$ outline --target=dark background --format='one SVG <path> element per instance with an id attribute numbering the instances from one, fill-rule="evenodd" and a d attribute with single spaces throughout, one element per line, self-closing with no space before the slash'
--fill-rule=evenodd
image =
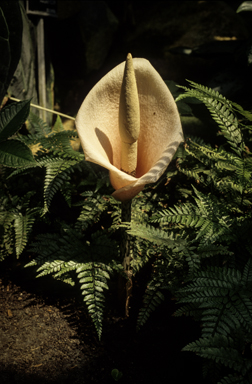
<path id="1" fill-rule="evenodd" d="M 248 75 L 247 50 L 250 43 L 251 24 L 250 11 L 236 14 L 236 10 L 241 2 L 237 1 L 108 1 L 57 1 L 58 18 L 50 17 L 45 17 L 45 32 L 47 48 L 47 60 L 51 60 L 55 75 L 55 101 L 63 112 L 75 115 L 84 97 L 96 82 L 111 69 L 116 65 L 125 60 L 127 53 L 131 52 L 134 57 L 143 57 L 149 60 L 165 80 L 172 80 L 179 84 L 185 84 L 185 78 L 210 86 L 223 86 L 222 93 L 226 93 L 231 98 L 239 97 L 242 93 L 241 88 L 248 82 Z M 30 14 L 29 19 L 36 25 L 38 18 Z M 185 54 L 184 48 L 194 49 L 191 54 Z"/>

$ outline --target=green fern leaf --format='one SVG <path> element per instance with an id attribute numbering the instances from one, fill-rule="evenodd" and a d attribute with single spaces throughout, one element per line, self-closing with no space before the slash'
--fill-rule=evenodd
<path id="1" fill-rule="evenodd" d="M 166 232 L 157 228 L 155 228 L 145 224 L 138 224 L 133 222 L 130 227 L 127 231 L 130 235 L 142 238 L 147 240 L 156 244 L 171 247 L 182 246 L 186 243 L 182 240 L 178 240 L 173 237 L 173 234 L 169 234 Z"/>
<path id="2" fill-rule="evenodd" d="M 51 127 L 49 127 L 49 125 L 37 115 L 31 112 L 30 112 L 28 120 L 28 128 L 31 133 L 34 134 L 34 133 L 38 135 L 38 137 L 44 137 L 51 133 Z"/>
<path id="3" fill-rule="evenodd" d="M 229 336 L 235 333 L 239 328 L 243 329 L 246 333 L 252 334 L 252 305 L 249 291 L 247 285 L 243 285 L 242 275 L 238 270 L 227 268 L 219 268 L 209 268 L 205 271 L 199 271 L 190 284 L 184 288 L 180 289 L 177 295 L 179 299 L 179 303 L 186 304 L 186 307 L 181 308 L 180 313 L 186 312 L 189 303 L 190 312 L 194 305 L 197 310 L 201 309 L 202 313 L 202 336 L 213 336 L 217 334 L 225 335 Z"/>
<path id="4" fill-rule="evenodd" d="M 38 278 L 50 274 L 55 278 L 73 285 L 74 281 L 68 273 L 75 272 L 79 281 L 84 301 L 91 316 L 99 338 L 101 337 L 102 329 L 102 323 L 105 300 L 104 290 L 108 290 L 108 280 L 113 271 L 114 265 L 110 266 L 106 261 L 106 254 L 117 256 L 118 251 L 113 242 L 103 233 L 94 233 L 91 237 L 91 241 L 86 241 L 82 234 L 71 228 L 65 227 L 61 237 L 57 234 L 45 234 L 37 236 L 37 241 L 31 245 L 30 251 L 39 255 L 36 258 L 26 265 L 26 267 L 33 266 L 37 266 Z"/>
<path id="5" fill-rule="evenodd" d="M 250 384 L 251 381 L 250 380 L 243 377 L 239 374 L 231 374 L 221 379 L 223 380 L 217 382 L 219 383 L 216 384 Z"/>
<path id="6" fill-rule="evenodd" d="M 244 268 L 241 280 L 242 284 L 249 289 L 250 289 L 252 282 L 252 258 L 249 258 L 249 259 Z"/>
<path id="7" fill-rule="evenodd" d="M 90 262 L 82 265 L 78 267 L 76 271 L 79 281 L 81 285 L 80 289 L 81 289 L 84 301 L 93 320 L 99 339 L 101 338 L 102 330 L 102 326 L 103 314 L 105 298 L 103 293 L 104 289 L 108 290 L 107 279 L 110 277 L 108 271 L 112 270 L 105 264 L 94 262 Z"/>
<path id="8" fill-rule="evenodd" d="M 15 235 L 15 244 L 17 259 L 20 256 L 27 244 L 29 235 L 32 229 L 33 225 L 35 221 L 35 217 L 32 213 L 32 212 L 28 210 L 25 215 L 19 214 L 15 215 L 14 223 Z"/>
<path id="9" fill-rule="evenodd" d="M 151 314 L 164 299 L 164 295 L 162 293 L 159 289 L 161 285 L 157 283 L 153 285 L 148 285 L 145 293 L 143 301 L 143 305 L 139 312 L 137 322 L 137 330 L 139 330 L 147 321 Z"/>
<path id="10" fill-rule="evenodd" d="M 57 191 L 61 189 L 65 183 L 69 182 L 70 180 L 69 174 L 73 172 L 74 168 L 73 167 L 77 164 L 76 160 L 67 160 L 69 161 L 55 159 L 57 160 L 50 163 L 46 166 L 46 174 L 44 186 L 44 214 L 48 211 L 52 200 Z"/>
<path id="11" fill-rule="evenodd" d="M 202 338 L 196 341 L 189 344 L 183 348 L 183 351 L 191 351 L 204 358 L 209 359 L 222 364 L 239 372 L 246 374 L 248 370 L 252 365 L 252 362 L 248 360 L 243 358 L 242 353 L 233 347 L 233 341 L 229 338 L 221 335 L 217 335 L 214 337 Z"/>
<path id="12" fill-rule="evenodd" d="M 111 204 L 111 197 L 109 196 L 102 195 L 95 193 L 85 193 L 81 196 L 86 197 L 84 201 L 80 215 L 77 220 L 76 228 L 80 226 L 82 230 L 86 230 L 87 229 L 89 225 L 93 225 L 98 222 L 103 212 L 109 211 L 108 210 L 108 205 Z"/>
<path id="13" fill-rule="evenodd" d="M 198 84 L 191 81 L 189 81 L 190 85 L 195 89 L 189 89 L 185 87 L 181 86 L 186 92 L 180 95 L 176 100 L 176 102 L 185 98 L 186 97 L 194 97 L 196 98 L 205 104 L 212 116 L 219 126 L 221 130 L 223 135 L 224 135 L 234 151 L 236 153 L 241 156 L 244 149 L 244 145 L 243 138 L 241 131 L 238 124 L 238 120 L 233 112 L 233 108 L 231 102 L 217 92 L 204 86 Z"/>
<path id="14" fill-rule="evenodd" d="M 4 211 L 0 212 L 0 224 L 3 228 L 2 252 L 2 254 L 3 259 L 7 256 L 14 253 L 15 243 L 15 234 L 13 230 L 13 222 L 15 218 L 15 212 L 11 211 Z"/>

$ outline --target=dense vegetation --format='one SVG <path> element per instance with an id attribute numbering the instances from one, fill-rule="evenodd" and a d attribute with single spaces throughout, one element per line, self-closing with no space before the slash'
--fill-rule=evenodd
<path id="1" fill-rule="evenodd" d="M 85 162 L 83 153 L 72 148 L 72 142 L 77 139 L 75 131 L 65 131 L 59 116 L 52 129 L 37 117 L 29 113 L 28 102 L 14 103 L 4 108 L 1 113 L 1 210 L 0 214 L 1 234 L 1 257 L 29 257 L 30 261 L 26 266 L 37 266 L 37 276 L 49 275 L 72 285 L 78 284 L 100 339 L 102 332 L 102 321 L 108 289 L 118 292 L 114 277 L 116 273 L 123 274 L 120 256 L 120 228 L 125 226 L 132 239 L 133 258 L 131 263 L 134 277 L 147 265 L 150 273 L 136 327 L 140 329 L 148 319 L 152 311 L 166 298 L 165 291 L 169 290 L 178 299 L 179 307 L 175 314 L 193 316 L 201 325 L 201 338 L 185 347 L 185 350 L 196 352 L 205 359 L 204 373 L 208 378 L 213 376 L 213 382 L 230 383 L 248 383 L 251 379 L 251 352 L 252 312 L 251 299 L 252 267 L 251 258 L 252 246 L 250 237 L 252 193 L 251 177 L 252 165 L 250 150 L 252 115 L 216 92 L 191 82 L 191 88 L 185 88 L 177 99 L 179 107 L 182 99 L 196 99 L 206 106 L 218 126 L 218 135 L 213 146 L 190 135 L 179 148 L 172 163 L 156 185 L 148 187 L 133 200 L 131 223 L 121 223 L 121 205 L 112 198 L 107 172 L 101 168 Z M 16 134 L 14 127 L 19 128 L 27 116 L 29 122 Z M 16 153 L 9 152 L 10 144 L 17 145 Z M 108 283 L 113 276 L 113 284 Z"/>

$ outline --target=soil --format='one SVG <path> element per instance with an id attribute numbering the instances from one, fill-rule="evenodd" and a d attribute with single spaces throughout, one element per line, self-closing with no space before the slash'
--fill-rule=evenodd
<path id="1" fill-rule="evenodd" d="M 0 384 L 58 383 L 63 384 L 111 383 L 116 382 L 110 373 L 114 369 L 118 369 L 123 375 L 119 382 L 124 383 L 181 383 L 190 378 L 195 383 L 202 383 L 201 376 L 201 362 L 194 355 L 180 350 L 188 343 L 198 338 L 198 325 L 188 318 L 176 318 L 171 316 L 176 308 L 174 301 L 168 299 L 153 315 L 145 326 L 140 331 L 136 333 L 136 307 L 141 304 L 133 300 L 130 317 L 126 319 L 118 316 L 116 308 L 110 308 L 104 318 L 104 326 L 101 341 L 98 339 L 91 320 L 77 291 L 72 288 L 61 287 L 58 283 L 53 284 L 50 278 L 34 279 L 27 270 L 8 261 L 1 262 L 0 283 Z"/>

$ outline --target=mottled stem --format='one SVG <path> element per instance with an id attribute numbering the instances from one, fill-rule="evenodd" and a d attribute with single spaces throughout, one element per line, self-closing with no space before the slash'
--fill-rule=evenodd
<path id="1" fill-rule="evenodd" d="M 120 288 L 120 294 L 121 298 L 125 304 L 125 316 L 128 317 L 129 315 L 129 301 L 131 296 L 132 290 L 132 270 L 130 262 L 131 260 L 131 250 L 130 235 L 127 233 L 126 228 L 121 228 L 121 251 L 122 263 L 125 273 L 127 277 L 127 281 L 125 283 L 125 279 L 121 280 L 120 283 L 121 287 Z M 122 222 L 131 222 L 131 200 L 129 200 L 121 203 L 121 218 Z"/>

